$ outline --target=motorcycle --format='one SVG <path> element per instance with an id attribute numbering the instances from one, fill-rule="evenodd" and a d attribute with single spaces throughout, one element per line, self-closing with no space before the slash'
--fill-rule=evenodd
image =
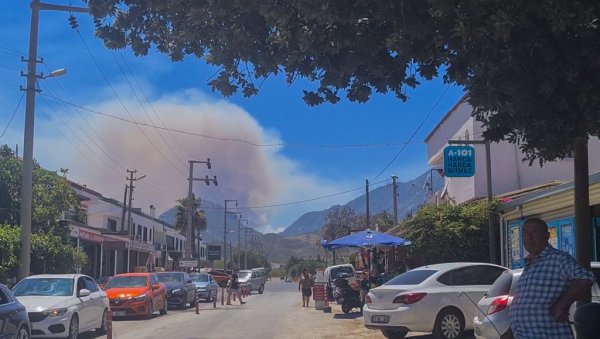
<path id="1" fill-rule="evenodd" d="M 361 311 L 363 305 L 361 300 L 359 291 L 354 290 L 349 284 L 347 280 L 342 278 L 337 278 L 334 283 L 337 288 L 337 292 L 338 297 L 336 299 L 337 303 L 342 306 L 342 311 L 347 314 L 351 312 L 355 308 L 359 308 Z"/>

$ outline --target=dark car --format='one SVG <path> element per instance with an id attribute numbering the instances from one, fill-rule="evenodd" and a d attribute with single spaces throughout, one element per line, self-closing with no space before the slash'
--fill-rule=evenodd
<path id="1" fill-rule="evenodd" d="M 5 286 L 0 283 L 0 337 L 5 338 L 25 339 L 30 338 L 31 329 L 26 308 L 20 303 L 17 300 L 10 290 Z"/>
<path id="2" fill-rule="evenodd" d="M 168 306 L 176 306 L 184 308 L 189 304 L 190 307 L 195 306 L 196 298 L 196 287 L 187 273 L 183 272 L 161 272 L 156 274 L 159 281 L 164 284 L 167 290 L 167 302 Z"/>

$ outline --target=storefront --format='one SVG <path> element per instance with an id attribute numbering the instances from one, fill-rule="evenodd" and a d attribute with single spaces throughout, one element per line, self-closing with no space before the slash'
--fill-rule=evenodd
<path id="1" fill-rule="evenodd" d="M 576 228 L 574 214 L 574 194 L 573 181 L 558 186 L 524 196 L 505 203 L 499 206 L 499 212 L 501 220 L 502 239 L 502 264 L 510 268 L 520 268 L 524 266 L 524 259 L 528 254 L 522 244 L 522 224 L 527 218 L 536 217 L 543 219 L 547 222 L 550 234 L 550 244 L 554 247 L 575 256 L 576 252 L 575 242 Z M 590 208 L 593 231 L 593 239 L 591 239 L 593 246 L 592 261 L 600 261 L 600 172 L 590 176 Z"/>

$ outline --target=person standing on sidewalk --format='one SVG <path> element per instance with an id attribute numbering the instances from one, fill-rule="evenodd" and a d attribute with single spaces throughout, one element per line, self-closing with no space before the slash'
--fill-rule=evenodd
<path id="1" fill-rule="evenodd" d="M 309 307 L 309 304 L 310 298 L 312 294 L 313 280 L 309 273 L 307 269 L 305 268 L 300 278 L 298 290 L 303 292 L 302 293 L 303 307 Z"/>
<path id="2" fill-rule="evenodd" d="M 231 305 L 231 295 L 234 293 L 239 300 L 241 305 L 245 304 L 247 302 L 242 301 L 242 297 L 240 293 L 239 292 L 238 271 L 237 269 L 232 273 L 231 278 L 229 284 L 227 301 L 227 305 Z"/>
<path id="3" fill-rule="evenodd" d="M 525 259 L 525 266 L 517 285 L 510 309 L 511 326 L 514 338 L 521 339 L 555 338 L 560 339 L 574 338 L 569 321 L 569 308 L 574 302 L 583 298 L 594 282 L 593 274 L 578 264 L 572 256 L 551 246 L 548 242 L 549 238 L 548 226 L 542 219 L 532 218 L 525 221 L 522 228 L 523 247 L 530 253 Z"/>

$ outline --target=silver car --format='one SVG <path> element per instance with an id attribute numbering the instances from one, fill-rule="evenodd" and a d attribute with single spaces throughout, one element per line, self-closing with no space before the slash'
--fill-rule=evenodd
<path id="1" fill-rule="evenodd" d="M 210 274 L 203 273 L 195 275 L 191 275 L 191 279 L 196 288 L 197 294 L 198 299 L 204 299 L 209 302 L 212 302 L 216 295 L 218 290 L 219 286 L 212 276 Z"/>
<path id="2" fill-rule="evenodd" d="M 514 295 L 514 291 L 523 269 L 517 269 L 515 270 L 508 270 L 498 277 L 488 292 L 478 303 L 478 309 L 477 314 L 473 320 L 475 337 L 478 339 L 494 339 L 499 338 L 509 330 L 511 324 L 509 314 L 509 309 Z M 592 297 L 593 301 L 600 301 L 600 290 L 596 281 L 592 288 Z M 600 277 L 600 263 L 594 261 L 591 266 L 597 281 Z M 575 311 L 575 304 L 572 304 L 570 312 L 571 322 Z"/>
<path id="3" fill-rule="evenodd" d="M 517 282 L 523 270 L 519 269 L 516 270 L 509 270 L 502 273 L 493 284 L 490 289 L 477 304 L 477 313 L 473 321 L 475 337 L 479 339 L 488 339 L 499 338 L 507 332 L 510 328 L 509 306 L 512 301 Z"/>

